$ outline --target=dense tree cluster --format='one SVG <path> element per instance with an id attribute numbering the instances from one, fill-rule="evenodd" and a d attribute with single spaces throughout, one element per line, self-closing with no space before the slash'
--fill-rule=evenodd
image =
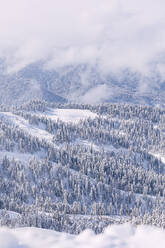
<path id="1" fill-rule="evenodd" d="M 58 106 L 58 108 L 81 109 L 87 109 L 98 114 L 95 119 L 87 119 L 76 124 L 63 122 L 49 118 L 46 113 L 53 105 L 38 101 L 34 101 L 17 108 L 7 109 L 1 107 L 1 112 L 10 111 L 19 118 L 28 121 L 29 125 L 39 130 L 45 130 L 53 139 L 40 138 L 28 133 L 16 123 L 12 124 L 2 115 L 0 119 L 0 205 L 1 210 L 0 221 L 1 225 L 16 226 L 35 226 L 73 233 L 77 233 L 86 228 L 93 228 L 96 233 L 101 232 L 108 224 L 117 223 L 116 216 L 120 216 L 118 222 L 131 221 L 135 224 L 150 224 L 165 227 L 165 164 L 155 154 L 164 154 L 165 150 L 165 110 L 163 109 L 132 105 L 101 105 L 95 106 L 71 104 Z M 29 154 L 31 158 L 27 161 L 19 161 L 14 154 L 17 153 L 24 155 Z M 7 211 L 12 211 L 18 214 L 13 220 Z M 7 156 L 7 152 L 13 154 L 12 159 Z"/>

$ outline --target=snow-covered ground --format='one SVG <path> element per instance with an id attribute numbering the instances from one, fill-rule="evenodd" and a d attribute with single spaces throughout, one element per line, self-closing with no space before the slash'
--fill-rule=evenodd
<path id="1" fill-rule="evenodd" d="M 10 124 L 14 124 L 12 125 L 17 126 L 25 132 L 37 138 L 42 140 L 42 139 L 46 140 L 46 141 L 51 143 L 52 139 L 53 139 L 53 135 L 52 135 L 48 132 L 45 130 L 30 124 L 29 125 L 29 121 L 17 115 L 15 115 L 9 112 L 0 112 L 0 118 L 1 118 L 6 121 Z"/>
<path id="2" fill-rule="evenodd" d="M 14 159 L 19 161 L 28 162 L 32 157 L 33 159 L 33 155 L 29 154 L 22 153 L 16 152 L 0 151 L 0 160 L 6 156 L 8 159 L 12 160 L 14 157 Z"/>
<path id="3" fill-rule="evenodd" d="M 76 145 L 80 145 L 85 146 L 90 148 L 90 147 L 96 151 L 104 150 L 106 152 L 117 152 L 122 151 L 124 153 L 128 152 L 127 151 L 127 149 L 119 147 L 120 148 L 116 148 L 112 145 L 97 145 L 87 140 L 84 140 L 78 139 L 73 143 Z"/>
<path id="4" fill-rule="evenodd" d="M 12 125 L 17 126 L 22 130 L 28 134 L 41 140 L 44 140 L 51 144 L 57 148 L 59 148 L 52 142 L 53 138 L 53 135 L 48 132 L 43 128 L 41 126 L 37 126 L 29 124 L 29 121 L 24 119 L 23 117 L 16 115 L 10 112 L 0 112 L 0 118 Z M 53 120 L 60 120 L 64 122 L 72 123 L 77 124 L 80 120 L 84 120 L 88 118 L 94 118 L 98 115 L 94 113 L 89 110 L 73 109 L 51 109 L 48 111 L 43 113 L 45 114 L 37 113 L 38 116 L 45 116 Z"/>
<path id="5" fill-rule="evenodd" d="M 165 248 L 165 231 L 157 228 L 142 226 L 136 228 L 128 224 L 117 226 L 111 226 L 107 228 L 103 234 L 95 235 L 92 231 L 88 230 L 84 231 L 80 235 L 76 236 L 64 233 L 59 233 L 54 231 L 34 228 L 24 228 L 12 229 L 0 228 L 0 247 L 3 248 L 78 248 L 76 247 L 83 248 L 145 248 L 143 247 L 152 248 Z"/>
<path id="6" fill-rule="evenodd" d="M 150 152 L 150 154 L 160 160 L 161 160 L 161 162 L 165 164 L 165 155 L 157 152 Z"/>
<path id="7" fill-rule="evenodd" d="M 2 210 L 1 208 L 0 213 L 0 218 L 3 218 L 5 216 L 3 215 L 8 215 L 10 219 L 17 219 L 22 216 L 18 213 L 12 211 Z"/>
<path id="8" fill-rule="evenodd" d="M 28 163 L 31 158 L 32 160 L 35 156 L 36 159 L 43 159 L 45 157 L 45 153 L 43 152 L 36 152 L 35 154 L 23 153 L 16 152 L 0 151 L 0 160 L 4 158 L 5 156 L 10 160 L 12 160 L 14 157 L 14 160 L 23 162 L 24 163 Z"/>
<path id="9" fill-rule="evenodd" d="M 81 109 L 50 109 L 50 110 L 44 113 L 44 115 L 53 120 L 58 120 L 58 119 L 64 122 L 70 122 L 76 124 L 81 120 L 84 120 L 88 118 L 96 118 L 97 116 L 97 114 L 90 111 L 91 110 Z"/>

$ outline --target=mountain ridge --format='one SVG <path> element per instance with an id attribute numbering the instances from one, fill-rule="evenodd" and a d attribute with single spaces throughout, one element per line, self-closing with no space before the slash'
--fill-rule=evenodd
<path id="1" fill-rule="evenodd" d="M 153 86 L 148 85 L 146 90 L 145 81 L 143 86 L 139 85 L 143 85 L 139 75 L 129 73 L 128 71 L 123 74 L 122 80 L 117 76 L 109 74 L 106 75 L 100 72 L 97 67 L 93 67 L 86 65 L 82 65 L 52 70 L 45 69 L 44 64 L 40 63 L 36 63 L 30 65 L 15 73 L 6 74 L 2 73 L 0 77 L 0 103 L 18 105 L 29 100 L 37 99 L 57 103 L 55 102 L 63 103 L 67 102 L 84 103 L 90 103 L 92 104 L 109 102 L 116 103 L 129 103 L 150 105 L 153 106 L 165 104 L 164 93 L 165 95 L 165 88 L 163 83 L 156 82 Z M 140 87 L 144 88 L 141 91 Z"/>

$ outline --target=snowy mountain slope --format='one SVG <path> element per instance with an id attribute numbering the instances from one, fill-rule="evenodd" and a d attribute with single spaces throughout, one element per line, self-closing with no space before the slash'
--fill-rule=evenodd
<path id="1" fill-rule="evenodd" d="M 20 153 L 15 151 L 13 152 L 4 151 L 0 151 L 0 158 L 6 157 L 10 160 L 15 159 L 13 160 L 20 161 L 23 163 L 28 163 L 30 159 L 34 158 L 33 157 L 33 155 L 28 153 L 24 154 L 26 153 Z M 40 155 L 36 154 L 38 155 L 35 154 L 36 156 L 42 158 L 42 155 L 38 154 Z"/>
<path id="2" fill-rule="evenodd" d="M 121 77 L 115 77 L 112 75 L 105 75 L 98 70 L 98 68 L 87 65 L 79 65 L 72 67 L 66 67 L 56 70 L 46 70 L 41 62 L 39 62 L 28 66 L 16 73 L 10 74 L 1 73 L 0 80 L 0 103 L 7 104 L 15 104 L 19 105 L 29 100 L 38 99 L 53 102 L 58 102 L 63 103 L 67 101 L 69 102 L 84 103 L 90 103 L 92 104 L 109 102 L 118 103 L 132 103 L 145 104 L 155 106 L 158 104 L 162 105 L 165 103 L 164 98 L 165 89 L 162 82 L 156 82 L 146 89 L 142 90 L 141 76 L 133 75 L 127 72 Z"/>
<path id="3" fill-rule="evenodd" d="M 59 102 L 63 103 L 67 101 L 66 100 L 58 95 L 53 91 L 47 89 L 45 82 L 43 84 L 38 81 L 34 77 L 32 78 L 24 76 L 20 73 L 17 73 L 13 75 L 9 74 L 10 75 L 3 75 L 3 73 L 0 77 L 0 104 L 4 104 L 11 105 L 11 104 L 18 105 L 33 99 L 37 99 L 44 100 L 50 102 Z"/>
<path id="4" fill-rule="evenodd" d="M 53 135 L 49 132 L 45 130 L 45 128 L 44 124 L 40 124 L 39 126 L 29 124 L 29 121 L 24 119 L 23 117 L 19 116 L 9 112 L 0 112 L 0 119 L 10 124 L 11 125 L 15 126 L 29 135 L 33 137 L 35 137 L 41 140 L 44 140 L 54 146 L 53 142 Z M 76 109 L 49 109 L 48 111 L 44 112 L 44 116 L 42 113 L 38 114 L 35 114 L 35 116 L 44 117 L 54 121 L 60 120 L 64 122 L 73 123 L 79 124 L 78 123 L 81 119 L 82 121 L 89 118 L 93 118 L 97 117 L 97 114 L 93 113 L 92 112 L 88 110 Z"/>
<path id="5" fill-rule="evenodd" d="M 165 164 L 150 153 L 158 151 L 163 154 L 164 150 L 164 125 L 165 111 L 160 108 L 155 108 L 132 105 L 82 105 L 73 104 L 54 106 L 45 102 L 33 101 L 16 108 L 6 108 L 0 105 L 0 198 L 0 208 L 18 213 L 22 216 L 14 221 L 4 215 L 0 219 L 2 225 L 13 226 L 34 226 L 72 233 L 78 233 L 87 228 L 93 229 L 96 233 L 100 233 L 108 224 L 128 222 L 139 224 L 151 224 L 164 227 L 164 189 Z"/>
<path id="6" fill-rule="evenodd" d="M 50 133 L 41 128 L 37 128 L 36 126 L 32 125 L 30 125 L 28 121 L 21 117 L 13 114 L 14 113 L 6 112 L 0 112 L 0 118 L 3 119 L 8 123 L 15 126 L 19 126 L 17 127 L 22 130 L 28 134 L 32 136 L 42 140 L 43 139 L 47 141 L 47 142 L 51 142 L 53 137 Z"/>

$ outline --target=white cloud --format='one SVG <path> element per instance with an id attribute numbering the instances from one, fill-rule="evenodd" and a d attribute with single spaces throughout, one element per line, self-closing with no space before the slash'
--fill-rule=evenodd
<path id="1" fill-rule="evenodd" d="M 110 90 L 106 84 L 101 84 L 103 85 L 99 85 L 87 91 L 87 92 L 81 99 L 82 102 L 87 103 L 85 102 L 92 104 L 97 104 L 101 102 L 103 102 L 109 98 L 113 93 L 111 88 Z"/>
<path id="2" fill-rule="evenodd" d="M 118 73 L 122 70 L 127 69 L 141 74 L 146 77 L 150 77 L 150 74 L 153 70 L 161 75 L 164 80 L 165 50 L 165 19 L 164 14 L 165 4 L 165 0 L 150 1 L 152 0 L 101 0 L 86 0 L 82 1 L 78 0 L 49 0 L 45 1 L 37 0 L 0 0 L 0 56 L 6 59 L 8 66 L 11 70 L 18 70 L 30 63 L 40 60 L 45 60 L 48 67 L 53 69 L 62 66 L 83 63 L 95 64 L 99 65 L 102 71 L 106 73 L 109 72 Z"/>
<path id="3" fill-rule="evenodd" d="M 80 235 L 76 236 L 43 229 L 31 228 L 6 229 L 2 228 L 0 230 L 0 247 L 7 248 L 46 248 L 78 248 L 76 247 L 85 248 L 108 248 L 141 248 L 145 247 L 154 248 L 156 247 L 163 248 L 165 247 L 165 231 L 157 228 L 142 226 L 135 228 L 130 225 L 126 224 L 125 225 L 115 226 L 111 226 L 106 229 L 104 233 L 97 235 L 95 235 L 92 231 L 88 230 L 84 231 Z"/>
<path id="4" fill-rule="evenodd" d="M 1 228 L 0 231 L 0 247 L 5 248 L 28 248 L 27 246 L 21 245 L 20 244 L 20 243 L 17 237 L 14 237 L 16 236 L 12 234 L 11 231 L 8 230 L 4 228 Z"/>

